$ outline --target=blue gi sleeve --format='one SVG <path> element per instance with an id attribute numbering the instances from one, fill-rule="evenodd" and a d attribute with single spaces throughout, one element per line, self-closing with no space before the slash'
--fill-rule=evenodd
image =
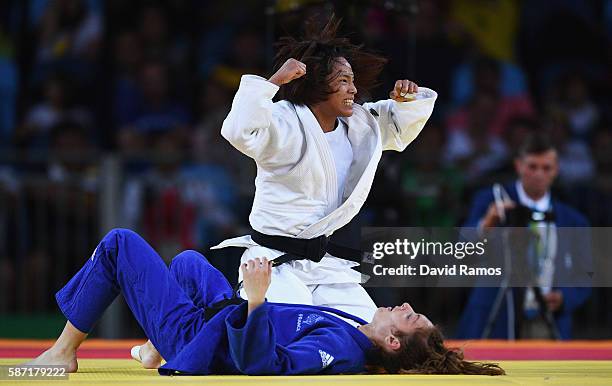
<path id="1" fill-rule="evenodd" d="M 351 338 L 341 327 L 331 326 L 316 328 L 292 342 L 284 345 L 278 343 L 277 336 L 269 314 L 269 305 L 264 303 L 246 316 L 246 307 L 242 307 L 242 312 L 240 316 L 226 319 L 230 354 L 236 366 L 242 373 L 250 375 L 282 375 L 331 373 L 335 374 L 339 373 L 358 372 L 358 367 L 362 367 L 361 352 L 355 352 L 346 341 Z"/>

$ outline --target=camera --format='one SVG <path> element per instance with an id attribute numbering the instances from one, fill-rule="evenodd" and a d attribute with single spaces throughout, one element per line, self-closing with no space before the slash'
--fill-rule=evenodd
<path id="1" fill-rule="evenodd" d="M 503 224 L 504 226 L 513 227 L 526 227 L 530 224 L 536 222 L 554 222 L 554 213 L 551 211 L 541 212 L 543 211 L 537 211 L 523 205 L 516 205 L 515 207 L 506 210 L 506 218 Z"/>

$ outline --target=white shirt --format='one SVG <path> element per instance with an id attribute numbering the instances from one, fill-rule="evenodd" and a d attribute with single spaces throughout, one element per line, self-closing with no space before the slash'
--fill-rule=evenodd
<path id="1" fill-rule="evenodd" d="M 521 182 L 517 180 L 516 186 L 519 202 L 523 205 L 527 207 L 541 212 L 547 212 L 550 208 L 550 201 L 551 199 L 550 192 L 546 192 L 546 194 L 541 198 L 537 200 L 534 200 L 529 197 L 525 191 Z"/>
<path id="2" fill-rule="evenodd" d="M 345 184 L 353 157 L 353 153 L 351 145 L 348 138 L 347 126 L 339 120 L 338 125 L 335 130 L 325 133 L 325 137 L 331 149 L 335 165 L 337 175 L 338 197 L 338 202 L 342 203 L 344 188 Z"/>
<path id="3" fill-rule="evenodd" d="M 546 250 L 547 254 L 541 262 L 538 280 L 543 294 L 550 293 L 554 275 L 554 262 L 556 254 L 557 244 L 557 236 L 554 224 L 550 224 L 538 223 L 536 226 L 539 232 L 542 245 L 547 245 Z M 521 182 L 517 180 L 516 185 L 517 193 L 520 204 L 535 210 L 542 212 L 550 211 L 551 203 L 551 196 L 549 191 L 544 196 L 537 200 L 531 199 L 525 191 Z M 524 306 L 526 310 L 534 309 L 538 308 L 532 288 L 528 288 L 525 294 Z"/>

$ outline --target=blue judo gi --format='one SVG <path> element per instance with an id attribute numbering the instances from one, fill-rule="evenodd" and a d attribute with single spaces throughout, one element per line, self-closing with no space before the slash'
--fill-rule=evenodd
<path id="1" fill-rule="evenodd" d="M 110 232 L 104 237 L 83 267 L 56 295 L 59 307 L 70 322 L 82 332 L 89 332 L 105 310 L 121 291 L 129 307 L 148 337 L 168 363 L 158 370 L 162 374 L 248 374 L 252 375 L 275 374 L 279 375 L 356 373 L 364 371 L 366 355 L 373 346 L 369 339 L 355 327 L 328 312 L 365 324 L 362 319 L 331 308 L 265 302 L 247 317 L 247 304 L 231 305 L 224 308 L 206 322 L 203 309 L 234 295 L 231 286 L 222 274 L 217 270 L 198 252 L 186 251 L 175 257 L 168 269 L 157 253 L 137 234 L 129 230 L 117 229 Z"/>

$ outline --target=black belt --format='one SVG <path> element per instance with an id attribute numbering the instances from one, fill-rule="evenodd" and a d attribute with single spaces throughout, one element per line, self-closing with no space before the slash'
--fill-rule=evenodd
<path id="1" fill-rule="evenodd" d="M 251 239 L 258 244 L 265 247 L 281 251 L 285 253 L 272 261 L 272 265 L 277 266 L 295 260 L 307 259 L 312 261 L 319 262 L 327 252 L 336 257 L 359 263 L 367 263 L 374 264 L 374 259 L 372 253 L 344 246 L 331 242 L 329 237 L 323 235 L 312 239 L 300 239 L 292 237 L 265 235 L 252 229 L 251 234 Z M 223 309 L 228 306 L 241 304 L 247 301 L 237 296 L 242 284 L 241 280 L 234 289 L 232 298 L 222 300 L 205 309 L 205 320 L 208 321 Z"/>
<path id="2" fill-rule="evenodd" d="M 204 307 L 204 320 L 207 322 L 215 316 L 215 315 L 228 306 L 233 305 L 239 305 L 247 301 L 241 298 L 236 295 L 236 291 L 234 291 L 232 298 L 227 298 L 217 302 L 208 307 Z"/>
<path id="3" fill-rule="evenodd" d="M 273 267 L 290 261 L 306 259 L 319 263 L 327 252 L 332 256 L 359 263 L 373 263 L 374 261 L 372 253 L 340 245 L 330 241 L 330 238 L 324 235 L 311 239 L 301 239 L 293 237 L 279 236 L 274 236 L 268 235 L 252 230 L 251 235 L 253 241 L 262 246 L 281 251 L 285 253 L 273 260 Z"/>

